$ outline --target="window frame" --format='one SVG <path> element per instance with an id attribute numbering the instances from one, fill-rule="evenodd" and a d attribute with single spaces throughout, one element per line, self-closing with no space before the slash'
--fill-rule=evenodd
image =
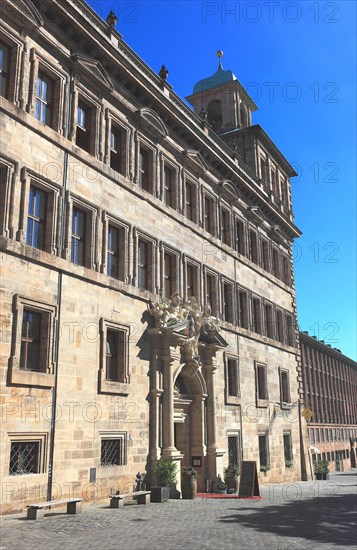
<path id="1" fill-rule="evenodd" d="M 135 259 L 134 270 L 134 285 L 140 290 L 146 292 L 154 293 L 157 288 L 156 278 L 157 274 L 156 260 L 157 262 L 157 241 L 142 232 L 135 229 L 134 232 Z M 146 288 L 139 286 L 139 246 L 140 242 L 146 243 L 148 255 L 147 280 Z"/>
<path id="2" fill-rule="evenodd" d="M 240 405 L 241 391 L 240 382 L 240 378 L 239 357 L 235 355 L 224 352 L 224 357 L 225 384 L 225 400 L 226 404 L 231 405 Z M 230 368 L 235 369 L 235 393 L 230 393 Z"/>
<path id="3" fill-rule="evenodd" d="M 98 393 L 114 394 L 126 396 L 129 395 L 130 387 L 130 326 L 108 319 L 101 317 L 99 323 L 100 345 L 100 357 L 98 377 Z M 107 379 L 107 337 L 108 331 L 120 333 L 124 334 L 124 354 L 122 372 L 123 370 L 123 381 Z"/>
<path id="4" fill-rule="evenodd" d="M 231 460 L 229 440 L 230 438 L 235 439 L 236 450 L 237 458 L 238 459 L 236 464 L 240 471 L 243 455 L 242 441 L 241 430 L 228 430 L 227 433 L 227 447 L 228 463 L 231 464 L 235 462 Z"/>
<path id="5" fill-rule="evenodd" d="M 112 216 L 105 211 L 103 211 L 102 220 L 103 218 L 103 234 L 102 259 L 101 272 L 106 274 L 107 276 L 123 282 L 127 282 L 129 275 L 129 240 L 130 226 Z M 109 241 L 109 227 L 112 227 L 118 230 L 118 244 L 117 248 L 118 264 L 118 276 L 115 277 L 109 273 L 108 267 Z"/>
<path id="6" fill-rule="evenodd" d="M 255 372 L 255 379 L 256 401 L 256 406 L 260 408 L 267 408 L 269 403 L 269 395 L 268 380 L 267 365 L 260 362 L 256 361 L 254 362 Z M 262 391 L 262 388 L 260 388 L 260 378 L 259 372 L 264 372 L 264 386 L 265 392 Z M 264 392 L 265 398 L 261 397 Z"/>
<path id="7" fill-rule="evenodd" d="M 214 318 L 218 315 L 219 309 L 219 279 L 218 274 L 210 270 L 205 269 L 204 274 L 204 304 L 206 307 L 210 306 L 211 310 L 211 314 Z M 211 288 L 211 284 L 212 283 L 208 284 L 208 280 L 210 281 L 214 281 L 214 289 Z M 214 301 L 208 301 L 208 297 L 212 295 Z M 208 291 L 210 292 L 208 295 Z"/>
<path id="8" fill-rule="evenodd" d="M 221 304 L 222 302 L 222 320 L 228 323 L 233 324 L 235 323 L 235 300 L 234 283 L 222 277 L 221 287 L 222 299 Z M 230 296 L 226 297 L 225 294 L 225 289 L 229 289 Z"/>
<path id="9" fill-rule="evenodd" d="M 239 327 L 249 331 L 250 325 L 250 294 L 248 290 L 238 285 L 237 292 L 237 298 L 238 296 L 237 305 L 237 313 L 238 311 L 237 319 L 237 323 Z M 241 299 L 244 294 L 246 303 L 243 305 Z M 242 314 L 245 318 L 242 324 Z"/>
<path id="10" fill-rule="evenodd" d="M 193 297 L 194 297 L 199 305 L 201 302 L 201 265 L 190 258 L 186 257 L 184 259 L 184 299 L 188 300 Z M 193 287 L 196 291 L 195 294 L 189 294 L 188 289 L 188 267 L 192 268 L 195 272 L 195 275 L 193 277 Z"/>
<path id="11" fill-rule="evenodd" d="M 286 463 L 289 461 L 293 462 L 294 458 L 293 457 L 292 436 L 291 430 L 283 430 L 283 440 L 284 460 L 285 466 L 286 468 Z M 285 437 L 289 438 L 288 444 L 286 445 L 285 441 Z"/>
<path id="12" fill-rule="evenodd" d="M 263 304 L 264 316 L 264 333 L 266 337 L 275 340 L 276 336 L 275 331 L 275 310 L 274 305 L 270 302 L 264 300 Z M 269 316 L 267 313 L 267 308 L 269 308 L 271 313 L 270 316 L 270 322 L 269 320 Z"/>
<path id="13" fill-rule="evenodd" d="M 215 198 L 204 189 L 202 199 L 202 225 L 203 229 L 213 236 L 216 236 L 216 226 L 215 203 Z"/>
<path id="14" fill-rule="evenodd" d="M 270 456 L 269 439 L 269 435 L 268 431 L 266 431 L 258 433 L 258 441 L 259 461 L 259 465 L 260 471 L 265 471 L 264 467 L 270 467 Z M 265 446 L 265 463 L 263 464 L 261 460 L 262 453 L 261 452 L 261 446 L 260 444 L 261 438 L 264 438 Z"/>
<path id="15" fill-rule="evenodd" d="M 73 266 L 82 267 L 97 271 L 99 266 L 99 254 L 97 234 L 98 220 L 98 209 L 90 204 L 84 201 L 77 196 L 67 192 L 67 198 L 66 202 L 67 212 L 67 229 L 66 234 L 65 257 Z M 75 208 L 86 213 L 85 228 L 84 255 L 84 265 L 72 262 L 72 231 L 73 209 Z"/>
<path id="16" fill-rule="evenodd" d="M 7 454 L 8 460 L 7 475 L 11 477 L 21 475 L 21 476 L 28 475 L 38 475 L 46 473 L 47 469 L 48 440 L 49 442 L 48 433 L 28 432 L 10 432 L 8 434 L 9 450 Z M 11 454 L 12 444 L 18 444 L 34 443 L 38 445 L 37 458 L 37 472 L 29 472 L 18 474 L 11 474 L 10 471 Z"/>
<path id="17" fill-rule="evenodd" d="M 236 244 L 235 249 L 237 253 L 247 258 L 247 241 L 246 226 L 246 222 L 239 217 L 237 215 L 235 218 L 235 232 L 236 230 L 235 236 Z"/>
<path id="18" fill-rule="evenodd" d="M 100 431 L 100 443 L 99 468 L 117 467 L 116 468 L 128 465 L 128 452 L 127 447 L 128 447 L 127 443 L 128 435 L 126 431 L 117 432 L 109 431 L 111 432 Z M 121 463 L 115 464 L 102 464 L 102 453 L 103 449 L 102 449 L 104 441 L 117 441 L 122 443 L 123 449 L 122 455 L 123 459 Z"/>
<path id="19" fill-rule="evenodd" d="M 288 407 L 291 403 L 291 392 L 290 377 L 290 373 L 288 369 L 286 369 L 279 367 L 279 378 L 280 398 L 280 402 L 281 408 Z M 285 392 L 283 378 L 285 375 L 287 380 L 287 385 L 286 390 L 287 394 L 285 396 Z M 285 400 L 284 397 L 288 397 Z"/>
<path id="20" fill-rule="evenodd" d="M 167 299 L 170 299 L 173 294 L 180 291 L 181 268 L 180 253 L 172 248 L 169 247 L 164 244 L 161 244 L 161 283 L 160 287 L 162 291 L 162 295 Z M 170 258 L 171 267 L 170 282 L 170 289 L 166 289 L 168 279 L 166 271 L 166 258 Z"/>
<path id="21" fill-rule="evenodd" d="M 230 247 L 232 246 L 232 236 L 231 217 L 231 213 L 228 207 L 222 205 L 220 208 L 220 238 L 223 244 Z"/>
<path id="22" fill-rule="evenodd" d="M 74 145 L 92 156 L 97 157 L 97 153 L 101 146 L 99 142 L 99 113 L 101 107 L 97 100 L 81 87 L 77 87 L 75 91 L 75 96 L 72 109 L 72 141 Z M 78 122 L 78 108 L 84 107 L 83 111 L 86 113 L 88 123 L 83 127 Z M 86 142 L 83 147 L 79 142 L 82 138 L 79 137 L 82 135 Z M 78 128 L 82 133 L 84 134 L 78 134 Z"/>
<path id="23" fill-rule="evenodd" d="M 140 137 L 137 143 L 137 147 L 136 149 L 137 153 L 136 164 L 136 182 L 139 189 L 153 195 L 158 191 L 156 187 L 156 150 L 145 140 Z M 145 170 L 141 167 L 141 160 L 140 162 L 142 151 L 146 158 L 146 162 L 147 166 Z M 141 174 L 145 174 L 145 181 L 143 181 Z"/>
<path id="24" fill-rule="evenodd" d="M 185 177 L 184 182 L 184 211 L 185 217 L 193 223 L 197 223 L 198 203 L 198 186 L 191 178 Z M 191 201 L 193 202 L 188 203 L 187 198 L 187 186 L 191 187 Z M 190 209 L 191 215 L 188 215 L 188 204 L 190 204 Z"/>
<path id="25" fill-rule="evenodd" d="M 164 158 L 162 162 L 162 200 L 165 205 L 175 210 L 178 210 L 178 168 Z M 166 184 L 166 174 L 170 174 L 170 201 L 167 200 L 167 189 L 169 189 Z"/>
<path id="26" fill-rule="evenodd" d="M 259 243 L 258 232 L 254 229 L 251 227 L 249 227 L 248 232 L 249 255 L 249 257 L 250 261 L 256 265 L 260 265 L 259 256 Z M 253 241 L 252 239 L 253 236 Z"/>
<path id="27" fill-rule="evenodd" d="M 11 36 L 3 26 L 0 30 L 0 40 L 8 50 L 7 79 L 6 89 L 4 95 L 0 94 L 1 97 L 19 106 L 21 98 L 18 98 L 20 83 L 19 79 L 20 67 L 20 60 L 25 48 L 25 41 L 16 40 L 12 34 Z"/>
<path id="28" fill-rule="evenodd" d="M 11 355 L 9 363 L 9 382 L 14 385 L 37 386 L 49 388 L 54 386 L 55 378 L 55 344 L 57 317 L 58 310 L 57 305 L 47 303 L 15 294 L 13 301 L 13 318 Z M 29 370 L 21 368 L 21 356 L 22 326 L 24 310 L 33 311 L 47 317 L 46 325 L 44 327 L 44 316 L 42 320 L 41 332 L 43 330 L 47 331 L 46 347 L 43 351 L 44 360 L 45 364 L 41 370 Z"/>
<path id="29" fill-rule="evenodd" d="M 256 334 L 263 335 L 263 327 L 262 304 L 262 299 L 256 295 L 251 295 L 251 331 Z M 256 303 L 258 308 L 256 311 Z"/>

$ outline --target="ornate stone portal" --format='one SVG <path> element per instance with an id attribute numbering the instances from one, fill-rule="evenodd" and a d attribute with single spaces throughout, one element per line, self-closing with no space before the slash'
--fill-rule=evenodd
<path id="1" fill-rule="evenodd" d="M 219 461 L 225 452 L 217 448 L 216 439 L 215 402 L 215 372 L 219 365 L 216 355 L 228 345 L 219 333 L 219 320 L 211 316 L 211 310 L 208 305 L 201 311 L 194 297 L 183 302 L 179 294 L 172 295 L 169 303 L 149 303 L 149 312 L 156 326 L 148 329 L 151 341 L 150 384 L 150 457 L 151 478 L 155 479 L 154 473 L 157 460 L 161 456 L 179 461 L 182 466 L 193 465 L 199 473 L 199 490 L 203 490 L 205 479 L 216 477 L 220 467 Z M 180 489 L 180 475 L 177 485 Z"/>

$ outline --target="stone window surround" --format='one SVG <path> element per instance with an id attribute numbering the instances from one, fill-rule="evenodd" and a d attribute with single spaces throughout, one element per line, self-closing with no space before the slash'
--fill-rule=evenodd
<path id="1" fill-rule="evenodd" d="M 54 344 L 57 318 L 57 306 L 15 294 L 13 301 L 13 309 L 12 346 L 11 355 L 9 363 L 9 382 L 12 384 L 28 386 L 38 386 L 46 388 L 50 388 L 54 386 L 55 380 Z M 23 313 L 24 309 L 29 309 L 39 313 L 48 314 L 48 343 L 46 353 L 47 357 L 45 366 L 46 372 L 29 371 L 25 369 L 20 369 L 21 342 Z"/>
<path id="2" fill-rule="evenodd" d="M 273 303 L 265 299 L 263 299 L 263 328 L 264 326 L 263 332 L 265 335 L 267 337 L 274 340 L 276 339 L 276 325 L 275 312 L 275 308 Z M 266 306 L 271 306 L 271 314 L 272 320 L 271 318 L 272 325 L 271 329 L 273 333 L 272 337 L 268 335 L 267 324 L 268 324 L 268 320 L 266 314 Z"/>
<path id="3" fill-rule="evenodd" d="M 52 120 L 49 127 L 62 134 L 63 115 L 64 93 L 66 80 L 67 78 L 65 73 L 60 71 L 48 62 L 35 47 L 30 50 L 30 72 L 29 85 L 28 102 L 26 107 L 26 111 L 35 117 L 36 99 L 36 86 L 39 73 L 43 73 L 53 82 L 52 113 Z"/>
<path id="4" fill-rule="evenodd" d="M 219 275 L 204 264 L 203 270 L 204 278 L 204 299 L 203 301 L 204 305 L 208 305 L 207 302 L 207 290 L 208 292 L 207 283 L 207 276 L 212 277 L 215 282 L 214 286 L 215 286 L 214 292 L 215 296 L 215 304 L 210 303 L 212 317 L 219 315 L 220 309 L 220 304 L 219 281 Z"/>
<path id="5" fill-rule="evenodd" d="M 291 398 L 290 377 L 290 373 L 288 369 L 286 369 L 279 367 L 278 371 L 279 375 L 279 380 L 280 398 L 280 402 L 281 408 L 289 408 L 289 406 L 291 402 Z M 287 376 L 287 382 L 288 400 L 286 401 L 283 400 L 283 386 L 282 379 L 283 373 L 288 375 Z"/>
<path id="6" fill-rule="evenodd" d="M 201 202 L 202 206 L 202 213 L 201 211 L 202 220 L 201 224 L 203 229 L 215 238 L 217 235 L 217 214 L 216 210 L 217 206 L 217 200 L 214 194 L 213 194 L 204 187 L 202 186 L 201 190 L 202 196 Z M 209 222 L 210 228 L 209 232 L 205 227 L 205 220 L 206 216 L 205 207 L 205 199 L 208 199 L 210 202 L 210 210 L 209 215 L 212 215 L 212 219 Z"/>
<path id="7" fill-rule="evenodd" d="M 234 247 L 235 251 L 244 256 L 245 257 L 247 257 L 247 223 L 245 219 L 238 215 L 234 215 L 234 220 L 235 240 Z M 237 226 L 238 222 L 242 224 L 243 232 L 243 239 L 240 239 L 241 241 L 243 240 L 243 245 L 239 244 L 239 234 L 238 236 Z M 244 251 L 240 252 L 239 253 L 239 248 L 240 250 L 242 245 Z"/>
<path id="8" fill-rule="evenodd" d="M 13 225 L 14 221 L 14 212 L 15 198 L 14 200 L 16 178 L 19 170 L 18 163 L 13 162 L 5 156 L 0 156 L 0 165 L 6 172 L 6 180 L 1 182 L 0 187 L 0 235 L 10 238 L 14 237 L 14 229 Z"/>
<path id="9" fill-rule="evenodd" d="M 237 294 L 237 322 L 238 326 L 245 329 L 245 330 L 249 330 L 250 325 L 251 321 L 250 302 L 250 292 L 247 288 L 243 287 L 240 285 L 238 285 L 236 290 Z M 242 321 L 240 314 L 241 310 L 240 298 L 240 294 L 241 292 L 245 294 L 246 298 L 246 326 L 244 327 L 243 328 Z"/>
<path id="10" fill-rule="evenodd" d="M 5 454 L 7 455 L 10 463 L 10 459 L 11 447 L 12 443 L 38 443 L 39 447 L 38 456 L 38 472 L 34 473 L 22 474 L 23 475 L 31 475 L 31 476 L 45 473 L 47 470 L 46 464 L 47 466 L 48 439 L 49 441 L 48 433 L 38 432 L 8 432 L 8 452 Z M 9 462 L 6 469 L 8 476 L 9 468 Z M 14 478 L 13 474 L 11 477 Z"/>
<path id="11" fill-rule="evenodd" d="M 268 408 L 269 404 L 268 382 L 267 369 L 267 365 L 258 361 L 254 361 L 255 378 L 256 396 L 256 406 L 259 408 Z M 265 399 L 261 399 L 259 398 L 259 394 L 258 387 L 259 389 L 258 375 L 258 367 L 264 369 L 265 373 L 265 381 L 266 397 Z"/>
<path id="12" fill-rule="evenodd" d="M 23 90 L 18 89 L 23 87 L 23 82 L 19 82 L 21 67 L 24 63 L 23 56 L 24 58 L 24 42 L 20 38 L 16 39 L 13 35 L 8 33 L 7 29 L 2 26 L 0 29 L 0 39 L 9 49 L 9 70 L 8 87 L 7 87 L 5 99 L 19 106 L 21 101 L 23 101 L 23 97 L 17 97 L 22 95 Z"/>
<path id="13" fill-rule="evenodd" d="M 169 254 L 171 256 L 176 259 L 175 272 L 175 279 L 173 293 L 178 292 L 181 294 L 182 290 L 181 279 L 182 281 L 182 253 L 179 251 L 161 242 L 159 247 L 160 251 L 160 288 L 165 295 L 164 291 L 165 283 L 165 267 L 164 263 L 165 259 L 165 254 Z M 170 296 L 166 296 L 164 297 L 168 299 L 170 298 Z"/>
<path id="14" fill-rule="evenodd" d="M 241 392 L 240 381 L 239 356 L 226 352 L 224 352 L 224 358 L 225 380 L 225 403 L 228 405 L 240 405 Z M 237 388 L 237 395 L 229 395 L 228 382 L 228 360 L 232 360 L 236 362 L 236 366 Z"/>
<path id="15" fill-rule="evenodd" d="M 186 300 L 191 297 L 187 295 L 187 266 L 190 265 L 196 269 L 196 284 L 197 290 L 195 298 L 196 298 L 198 304 L 202 304 L 202 274 L 201 276 L 202 269 L 202 265 L 198 262 L 188 256 L 183 255 L 183 274 L 184 278 L 183 285 L 184 289 L 183 296 Z"/>
<path id="16" fill-rule="evenodd" d="M 175 210 L 180 212 L 182 210 L 181 205 L 181 194 L 180 175 L 180 166 L 174 162 L 166 156 L 160 152 L 159 160 L 160 170 L 160 187 L 158 190 L 158 195 L 159 197 L 165 205 Z M 174 206 L 167 205 L 165 201 L 165 168 L 171 170 L 174 175 L 174 196 L 175 194 Z"/>
<path id="17" fill-rule="evenodd" d="M 114 321 L 110 319 L 108 319 L 101 317 L 99 322 L 100 344 L 100 361 L 98 377 L 99 379 L 99 393 L 113 394 L 125 396 L 129 395 L 130 374 L 129 367 L 129 354 L 130 332 L 130 327 Z M 125 370 L 124 378 L 124 382 L 115 381 L 106 379 L 106 345 L 107 331 L 108 329 L 125 333 L 125 349 L 124 372 Z"/>
<path id="18" fill-rule="evenodd" d="M 89 131 L 89 145 L 88 150 L 81 148 L 79 149 L 83 152 L 99 158 L 101 157 L 102 146 L 99 129 L 100 121 L 101 105 L 97 97 L 86 88 L 79 84 L 78 80 L 75 80 L 72 86 L 71 126 L 69 136 L 70 141 L 77 147 L 76 143 L 77 131 L 77 111 L 79 102 L 81 102 L 87 106 L 90 112 Z"/>
<path id="19" fill-rule="evenodd" d="M 128 461 L 127 456 L 127 447 L 128 433 L 123 431 L 99 431 L 100 440 L 99 457 L 99 462 L 98 467 L 103 468 L 119 468 L 124 465 L 127 465 Z M 104 440 L 121 440 L 123 447 L 123 463 L 119 465 L 113 464 L 109 466 L 103 466 L 101 463 L 101 442 Z"/>
<path id="20" fill-rule="evenodd" d="M 78 265 L 77 267 L 85 267 L 97 271 L 99 266 L 99 249 L 97 236 L 99 232 L 99 213 L 98 208 L 83 200 L 76 195 L 69 191 L 66 191 L 66 233 L 64 253 L 64 258 L 71 262 L 71 248 L 72 226 L 72 218 L 73 208 L 75 207 L 85 212 L 87 216 L 86 219 L 85 242 L 85 266 Z"/>
<path id="21" fill-rule="evenodd" d="M 258 443 L 259 441 L 259 437 L 265 437 L 266 453 L 266 465 L 269 466 L 270 464 L 270 454 L 269 437 L 269 433 L 267 429 L 259 428 L 258 431 Z M 259 464 L 261 468 L 260 461 L 259 463 Z M 259 452 L 259 448 L 258 446 L 258 450 Z"/>
<path id="22" fill-rule="evenodd" d="M 223 245 L 230 247 L 233 247 L 234 236 L 234 232 L 232 226 L 232 218 L 231 211 L 229 205 L 225 204 L 224 202 L 220 201 L 219 206 L 219 237 L 221 240 Z M 224 214 L 227 216 L 226 221 L 228 221 L 227 225 L 224 229 L 226 236 L 225 242 L 223 239 L 222 228 L 224 218 Z"/>
<path id="23" fill-rule="evenodd" d="M 106 132 L 104 150 L 104 163 L 110 166 L 110 136 L 113 124 L 120 133 L 123 138 L 124 138 L 122 142 L 121 163 L 121 168 L 118 173 L 129 179 L 130 177 L 131 153 L 131 143 L 132 129 L 128 126 L 117 116 L 111 112 L 109 108 L 105 108 Z"/>
<path id="24" fill-rule="evenodd" d="M 199 194 L 198 192 L 199 186 L 195 179 L 186 174 L 184 174 L 183 190 L 184 198 L 183 212 L 188 220 L 195 224 L 199 223 Z M 193 201 L 191 206 L 192 210 L 192 219 L 187 217 L 186 206 L 186 183 L 188 183 L 193 191 L 192 196 Z"/>
<path id="25" fill-rule="evenodd" d="M 228 323 L 235 324 L 236 322 L 236 318 L 237 306 L 235 302 L 235 286 L 233 281 L 228 279 L 228 278 L 222 276 L 221 281 L 222 309 L 221 314 L 222 312 L 222 319 L 223 321 Z M 231 316 L 232 320 L 230 321 L 224 318 L 225 317 L 224 312 L 224 286 L 226 285 L 230 286 L 231 292 L 231 302 L 230 306 L 231 310 Z"/>
<path id="26" fill-rule="evenodd" d="M 251 292 L 250 300 L 251 314 L 251 325 L 250 330 L 255 333 L 257 334 L 264 335 L 263 314 L 262 302 L 262 298 L 254 293 Z M 258 317 L 255 321 L 258 325 L 259 330 L 255 330 L 255 328 L 253 325 L 253 321 L 255 318 L 254 303 L 255 300 L 259 302 Z"/>
<path id="27" fill-rule="evenodd" d="M 148 289 L 142 289 L 140 290 L 155 293 L 159 293 L 160 286 L 158 282 L 158 275 L 160 271 L 158 261 L 158 240 L 150 236 L 136 228 L 133 228 L 133 242 L 134 258 L 133 285 L 138 287 L 138 245 L 140 240 L 146 242 L 150 247 L 151 259 L 150 257 L 151 263 L 150 269 L 151 287 Z"/>
<path id="28" fill-rule="evenodd" d="M 58 251 L 57 232 L 57 218 L 59 209 L 60 197 L 60 188 L 44 177 L 40 177 L 34 172 L 24 167 L 21 171 L 21 199 L 19 219 L 19 228 L 16 235 L 17 240 L 26 245 L 26 240 L 28 213 L 28 208 L 31 185 L 38 188 L 46 193 L 47 197 L 46 216 L 45 248 L 43 252 L 56 255 Z"/>
<path id="29" fill-rule="evenodd" d="M 157 187 L 158 183 L 157 173 L 158 157 L 157 147 L 149 141 L 146 137 L 139 133 L 135 131 L 134 141 L 135 139 L 135 175 L 134 180 L 141 192 L 145 192 L 157 197 L 159 193 L 159 191 Z M 141 187 L 139 183 L 139 170 L 140 152 L 141 148 L 148 153 L 148 186 L 149 190 L 146 190 Z"/>
<path id="30" fill-rule="evenodd" d="M 119 247 L 123 246 L 122 258 L 119 252 L 119 279 L 127 283 L 129 282 L 130 265 L 130 252 L 129 247 L 131 230 L 131 226 L 112 216 L 105 210 L 102 213 L 103 235 L 102 255 L 101 272 L 107 274 L 107 259 L 108 231 L 109 225 L 116 227 L 119 231 L 119 236 L 122 231 L 121 239 L 121 243 L 119 243 Z"/>

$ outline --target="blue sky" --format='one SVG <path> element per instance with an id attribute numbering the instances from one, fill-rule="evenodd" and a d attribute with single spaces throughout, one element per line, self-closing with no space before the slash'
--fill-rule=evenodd
<path id="1" fill-rule="evenodd" d="M 217 68 L 216 50 L 224 50 L 223 67 L 232 70 L 260 108 L 254 115 L 253 122 L 261 125 L 293 165 L 300 176 L 292 180 L 295 221 L 304 234 L 294 245 L 295 269 L 299 326 L 356 360 L 356 107 L 356 3 L 352 0 L 333 2 L 319 1 L 243 1 L 238 2 L 192 1 L 95 1 L 88 2 L 104 19 L 112 8 L 119 18 L 117 29 L 129 45 L 156 72 L 164 63 L 169 71 L 169 81 L 178 95 L 183 98 L 191 93 L 195 82 L 212 74 Z"/>

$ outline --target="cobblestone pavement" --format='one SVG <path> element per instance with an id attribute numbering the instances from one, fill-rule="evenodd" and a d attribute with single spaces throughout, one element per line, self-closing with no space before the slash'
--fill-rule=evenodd
<path id="1" fill-rule="evenodd" d="M 252 549 L 283 550 L 322 549 L 326 550 L 351 549 L 357 548 L 356 520 L 357 512 L 357 471 L 353 471 L 331 475 L 329 481 L 302 482 L 266 486 L 262 488 L 263 499 L 258 501 L 233 499 L 205 500 L 198 498 L 194 501 L 174 500 L 165 503 L 143 506 L 135 504 L 126 506 L 123 510 L 110 509 L 106 501 L 84 504 L 82 515 L 72 516 L 65 514 L 65 508 L 49 511 L 43 520 L 29 521 L 25 519 L 26 513 L 1 517 L 1 535 L 0 550 L 6 550 L 22 548 L 41 550 L 104 549 L 145 550 L 248 550 Z"/>

